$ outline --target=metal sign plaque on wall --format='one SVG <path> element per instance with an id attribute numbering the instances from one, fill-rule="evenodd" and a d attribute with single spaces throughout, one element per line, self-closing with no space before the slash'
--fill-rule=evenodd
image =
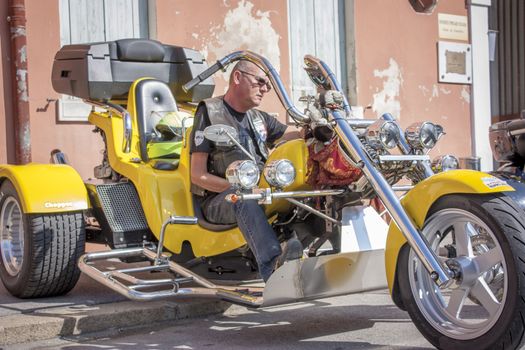
<path id="1" fill-rule="evenodd" d="M 462 16 L 440 13 L 438 15 L 438 21 L 439 39 L 446 39 L 462 41 L 468 41 L 468 21 L 467 16 Z"/>
<path id="2" fill-rule="evenodd" d="M 440 41 L 438 44 L 438 54 L 439 74 L 438 81 L 442 83 L 472 84 L 471 49 L 471 44 L 466 44 Z"/>

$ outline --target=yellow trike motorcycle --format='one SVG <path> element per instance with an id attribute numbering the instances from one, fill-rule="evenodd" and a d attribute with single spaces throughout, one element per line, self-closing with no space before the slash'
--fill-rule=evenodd
<path id="1" fill-rule="evenodd" d="M 105 142 L 102 163 L 95 168 L 95 178 L 84 182 L 59 151 L 53 153 L 54 164 L 0 165 L 0 277 L 11 294 L 23 298 L 66 294 L 76 283 L 81 272 L 133 300 L 188 297 L 215 298 L 255 308 L 389 287 L 394 303 L 409 314 L 422 334 L 436 347 L 446 349 L 518 348 L 523 342 L 525 301 L 525 229 L 520 208 L 504 193 L 513 190 L 504 180 L 477 171 L 455 170 L 455 158 L 443 156 L 431 163 L 427 153 L 444 133 L 441 127 L 430 122 L 418 122 L 403 131 L 388 114 L 377 120 L 354 119 L 337 80 L 326 64 L 313 56 L 305 56 L 305 70 L 317 88 L 318 95 L 305 98 L 308 107 L 301 112 L 292 103 L 275 69 L 266 58 L 249 51 L 234 52 L 209 67 L 197 51 L 148 40 L 125 39 L 113 42 L 64 46 L 55 57 L 52 80 L 55 91 L 77 97 L 94 106 L 88 118 Z M 296 234 L 305 247 L 303 258 L 283 263 L 263 286 L 257 278 L 257 265 L 237 226 L 207 223 L 201 212 L 199 200 L 190 191 L 189 135 L 195 103 L 212 96 L 214 86 L 211 75 L 242 59 L 256 63 L 267 75 L 285 109 L 297 127 L 303 129 L 306 139 L 288 141 L 275 146 L 261 173 L 249 158 L 232 163 L 227 171 L 227 178 L 237 191 L 228 201 L 258 200 L 264 206 L 270 223 L 281 240 Z M 226 125 L 214 125 L 206 129 L 203 136 L 214 142 L 240 148 L 235 130 Z M 113 248 L 109 251 L 84 253 L 85 242 L 103 242 Z M 380 201 L 392 219 L 388 226 L 370 203 Z M 129 264 L 125 268 L 105 269 L 104 260 L 117 258 Z"/>

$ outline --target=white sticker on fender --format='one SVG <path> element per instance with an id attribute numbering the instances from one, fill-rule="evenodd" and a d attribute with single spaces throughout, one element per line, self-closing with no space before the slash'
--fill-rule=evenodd
<path id="1" fill-rule="evenodd" d="M 494 188 L 502 186 L 506 186 L 508 185 L 505 181 L 495 177 L 489 176 L 491 177 L 485 177 L 481 178 L 482 182 L 489 188 Z"/>

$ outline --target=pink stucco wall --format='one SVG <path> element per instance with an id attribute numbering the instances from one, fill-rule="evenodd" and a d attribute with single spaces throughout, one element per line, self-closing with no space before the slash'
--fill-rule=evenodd
<path id="1" fill-rule="evenodd" d="M 156 2 L 157 12 L 158 39 L 163 42 L 172 43 L 196 49 L 204 53 L 209 64 L 229 53 L 239 50 L 251 50 L 268 58 L 276 68 L 280 67 L 280 73 L 284 83 L 289 88 L 290 81 L 289 70 L 288 25 L 287 2 L 283 0 L 277 1 L 253 0 L 249 1 L 230 1 L 200 0 L 197 7 L 195 0 L 181 0 L 177 1 L 159 0 Z M 273 90 L 264 100 L 261 108 L 269 112 L 279 113 L 279 117 L 283 122 L 285 118 L 284 112 Z M 216 87 L 215 94 L 219 95 L 225 93 L 227 74 L 215 76 Z"/>
<path id="2" fill-rule="evenodd" d="M 437 63 L 436 44 L 438 40 L 437 12 L 466 15 L 464 1 L 441 0 L 431 15 L 416 14 L 406 0 L 387 1 L 379 0 L 355 0 L 357 86 L 358 106 L 376 106 L 386 90 L 385 85 L 394 74 L 400 90 L 393 98 L 399 105 L 400 123 L 405 127 L 413 121 L 427 119 L 444 125 L 447 134 L 433 154 L 451 152 L 461 156 L 470 154 L 470 109 L 469 104 L 470 86 L 437 83 Z M 156 0 L 157 40 L 201 50 L 210 62 L 234 50 L 250 49 L 269 58 L 279 70 L 286 86 L 290 88 L 287 1 L 241 0 L 227 1 L 205 0 Z M 100 162 L 102 143 L 99 136 L 91 132 L 92 125 L 79 123 L 57 123 L 56 103 L 47 104 L 47 100 L 58 98 L 51 85 L 50 77 L 53 58 L 60 45 L 58 1 L 26 1 L 29 76 L 28 77 L 31 126 L 32 158 L 36 162 L 49 162 L 49 151 L 58 147 L 68 154 L 71 162 L 84 178 L 92 176 L 92 168 Z M 12 130 L 7 129 L 11 124 L 11 105 L 8 27 L 5 21 L 0 26 L 1 49 L 0 66 L 0 102 L 3 107 L 0 111 L 0 162 L 13 161 Z M 270 112 L 277 112 L 281 120 L 286 119 L 274 91 L 264 101 L 262 108 Z M 227 74 L 216 77 L 216 95 L 225 92 Z M 7 18 L 7 4 L 0 5 L 0 18 Z M 365 118 L 375 117 L 377 111 L 366 109 Z"/>
<path id="3" fill-rule="evenodd" d="M 51 84 L 51 72 L 54 55 L 60 47 L 60 31 L 58 1 L 26 1 L 27 32 L 29 76 L 28 81 L 31 123 L 32 161 L 37 162 L 49 162 L 51 150 L 58 148 L 65 152 L 73 166 L 84 178 L 92 176 L 94 166 L 100 161 L 102 145 L 99 135 L 91 132 L 93 125 L 79 123 L 61 124 L 57 123 L 57 105 L 53 101 L 46 109 L 47 99 L 55 99 L 59 97 L 54 91 Z"/>
<path id="4" fill-rule="evenodd" d="M 413 10 L 408 1 L 356 0 L 355 5 L 356 53 L 358 104 L 364 106 L 373 106 L 384 96 L 380 94 L 391 89 L 393 84 L 399 83 L 399 94 L 392 99 L 399 102 L 399 120 L 402 126 L 406 127 L 414 121 L 427 120 L 443 125 L 447 133 L 430 155 L 450 153 L 460 156 L 471 155 L 470 140 L 471 136 L 470 121 L 470 86 L 466 85 L 438 83 L 437 43 L 438 39 L 438 13 L 466 16 L 465 2 L 452 0 L 446 1 L 439 1 L 432 14 L 418 14 Z M 372 118 L 376 115 L 373 109 L 365 109 L 365 118 Z M 393 78 L 396 72 L 395 65 L 399 74 Z"/>
<path id="5" fill-rule="evenodd" d="M 29 74 L 28 81 L 31 125 L 32 158 L 34 162 L 49 162 L 50 151 L 57 147 L 67 153 L 71 162 L 84 179 L 92 176 L 94 166 L 100 163 L 102 144 L 99 136 L 90 131 L 94 128 L 86 123 L 57 123 L 57 106 L 55 101 L 48 105 L 47 100 L 59 98 L 52 88 L 50 77 L 54 54 L 60 47 L 58 1 L 45 2 L 37 1 L 26 1 L 27 31 Z M 195 1 L 166 1 L 158 0 L 157 5 L 157 32 L 159 41 L 207 51 L 207 57 L 211 62 L 223 54 L 221 44 L 229 47 L 233 50 L 250 48 L 240 39 L 230 34 L 223 21 L 228 12 L 235 11 L 238 4 L 233 1 L 230 5 L 212 0 L 202 1 L 202 6 L 195 6 Z M 261 0 L 241 4 L 244 12 L 250 12 L 254 17 L 243 21 L 254 21 L 256 27 L 248 23 L 248 29 L 255 33 L 258 25 L 264 28 L 271 27 L 278 35 L 277 40 L 262 47 L 268 50 L 275 57 L 280 57 L 279 64 L 284 75 L 285 83 L 289 84 L 288 71 L 288 48 L 286 2 L 269 3 Z M 284 120 L 284 114 L 281 110 L 273 91 L 262 107 L 269 111 L 280 113 L 280 117 Z M 219 76 L 216 80 L 217 84 L 216 93 L 222 93 L 225 88 L 225 80 Z M 5 162 L 5 146 L 0 142 L 0 161 Z M 222 31 L 223 37 L 217 39 L 215 34 Z M 8 60 L 2 59 L 3 65 L 8 65 Z M 239 47 L 234 47 L 233 43 L 239 43 Z M 0 122 L 4 123 L 3 113 Z M 244 37 L 245 42 L 250 37 Z M 240 14 L 234 12 L 232 16 Z"/>

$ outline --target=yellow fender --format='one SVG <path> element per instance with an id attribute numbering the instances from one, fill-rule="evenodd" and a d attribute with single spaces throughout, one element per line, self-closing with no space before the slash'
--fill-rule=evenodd
<path id="1" fill-rule="evenodd" d="M 401 203 L 410 217 L 418 228 L 422 228 L 428 212 L 433 203 L 441 197 L 450 194 L 482 194 L 495 193 L 509 191 L 514 191 L 513 187 L 505 184 L 500 180 L 491 175 L 481 172 L 470 170 L 455 170 L 437 174 L 419 183 L 401 199 Z M 397 264 L 397 259 L 401 248 L 407 241 L 396 224 L 393 221 L 390 225 L 386 243 L 385 256 L 386 270 L 388 285 L 392 295 Z"/>
<path id="2" fill-rule="evenodd" d="M 0 165 L 0 183 L 7 179 L 14 185 L 19 196 L 24 213 L 51 213 L 75 211 L 88 209 L 89 203 L 87 192 L 83 182 L 79 174 L 71 167 L 67 165 L 43 164 L 32 163 L 25 165 Z"/>

